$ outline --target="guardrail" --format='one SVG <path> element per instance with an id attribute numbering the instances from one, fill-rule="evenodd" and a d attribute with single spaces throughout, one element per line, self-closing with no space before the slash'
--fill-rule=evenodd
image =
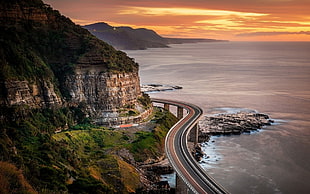
<path id="1" fill-rule="evenodd" d="M 187 111 L 187 115 L 180 119 L 169 131 L 166 137 L 165 144 L 165 151 L 170 163 L 178 175 L 193 193 L 214 193 L 216 194 L 229 193 L 209 175 L 206 172 L 198 163 L 194 158 L 190 152 L 188 148 L 188 143 L 187 139 L 190 132 L 193 127 L 197 122 L 203 112 L 201 108 L 195 105 L 189 103 L 169 100 L 161 99 L 152 99 L 152 102 L 167 104 L 183 108 Z"/>

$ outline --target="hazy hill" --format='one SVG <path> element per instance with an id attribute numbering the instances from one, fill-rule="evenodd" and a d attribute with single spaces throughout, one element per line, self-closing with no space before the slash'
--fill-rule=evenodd
<path id="1" fill-rule="evenodd" d="M 144 49 L 152 47 L 166 47 L 166 40 L 151 30 L 145 29 L 134 29 L 130 27 L 113 27 L 105 23 L 97 23 L 89 25 L 83 27 L 87 29 L 94 35 L 100 39 L 110 44 L 116 48 L 124 50 L 137 49 Z"/>
<path id="2" fill-rule="evenodd" d="M 125 50 L 136 50 L 150 48 L 157 48 L 168 47 L 168 44 L 197 43 L 195 42 L 212 42 L 220 40 L 208 39 L 197 39 L 175 38 L 166 38 L 159 35 L 154 31 L 149 29 L 142 28 L 136 29 L 129 27 L 113 27 L 106 23 L 103 22 L 82 26 L 87 29 L 94 35 L 100 39 L 110 44 L 118 49 Z"/>

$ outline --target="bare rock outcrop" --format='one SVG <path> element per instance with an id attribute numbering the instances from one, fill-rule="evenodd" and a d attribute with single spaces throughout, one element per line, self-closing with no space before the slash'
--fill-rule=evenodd
<path id="1" fill-rule="evenodd" d="M 71 98 L 68 102 L 73 106 L 84 105 L 85 111 L 88 117 L 91 117 L 94 122 L 101 125 L 116 125 L 128 123 L 138 123 L 151 114 L 151 107 L 147 108 L 143 107 L 137 100 L 141 95 L 138 72 L 118 73 L 114 73 L 102 71 L 102 66 L 89 65 L 77 68 L 74 74 L 67 76 L 66 82 L 65 84 L 70 94 Z M 118 110 L 125 107 L 131 107 L 139 112 L 138 115 L 130 117 L 121 117 Z"/>
<path id="2" fill-rule="evenodd" d="M 251 131 L 255 131 L 260 129 L 264 126 L 271 125 L 274 121 L 270 119 L 268 115 L 260 113 L 255 113 L 239 112 L 241 113 L 229 114 L 220 114 L 209 116 L 205 116 L 204 119 L 200 120 L 199 124 L 198 143 L 197 145 L 189 144 L 192 145 L 190 148 L 192 150 L 192 154 L 197 161 L 201 160 L 204 154 L 199 143 L 207 142 L 210 138 L 210 136 L 215 135 L 231 135 L 233 134 L 238 135 L 242 133 L 250 133 Z M 193 131 L 190 135 L 190 142 L 194 142 L 195 136 Z"/>
<path id="3" fill-rule="evenodd" d="M 30 83 L 26 80 L 22 81 L 16 80 L 8 80 L 3 83 L 5 91 L 2 91 L 6 94 L 6 98 L 0 98 L 0 104 L 5 106 L 22 105 L 26 105 L 30 107 L 36 108 L 40 108 L 55 107 L 62 105 L 62 101 L 59 95 L 55 91 L 54 85 L 47 81 L 41 81 Z"/>
<path id="4" fill-rule="evenodd" d="M 202 120 L 200 122 L 200 129 L 202 133 L 206 133 L 210 135 L 222 135 L 239 134 L 245 132 L 249 132 L 255 130 L 261 129 L 262 127 L 267 125 L 271 125 L 274 121 L 270 119 L 268 115 L 260 113 L 244 113 L 240 112 L 242 113 L 232 114 L 220 114 L 212 116 L 207 116 Z"/>

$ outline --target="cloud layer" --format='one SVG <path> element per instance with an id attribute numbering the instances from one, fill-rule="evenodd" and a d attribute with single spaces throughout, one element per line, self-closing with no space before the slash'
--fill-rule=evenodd
<path id="1" fill-rule="evenodd" d="M 63 14 L 69 17 L 77 23 L 82 25 L 102 21 L 107 22 L 115 26 L 124 25 L 135 27 L 142 27 L 154 29 L 163 36 L 214 38 L 219 39 L 242 40 L 305 40 L 310 41 L 309 31 L 310 31 L 310 0 L 254 0 L 250 1 L 246 0 L 219 0 L 215 1 L 195 0 L 136 0 L 90 0 L 86 1 L 80 0 L 46 0 L 45 3 L 51 4 L 55 9 L 59 9 Z"/>
<path id="2" fill-rule="evenodd" d="M 288 35 L 295 34 L 299 35 L 301 34 L 306 35 L 310 35 L 310 31 L 302 31 L 298 32 L 259 32 L 245 33 L 237 34 L 237 36 L 268 36 L 283 35 Z"/>

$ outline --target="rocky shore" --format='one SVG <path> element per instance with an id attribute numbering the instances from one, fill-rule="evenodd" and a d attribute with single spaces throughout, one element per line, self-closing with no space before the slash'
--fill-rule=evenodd
<path id="1" fill-rule="evenodd" d="M 194 157 L 199 162 L 205 154 L 202 150 L 202 147 L 200 143 L 204 143 L 209 141 L 211 135 L 237 135 L 243 133 L 247 133 L 261 129 L 264 126 L 271 125 L 273 122 L 268 115 L 260 113 L 252 112 L 251 113 L 245 112 L 241 112 L 233 114 L 223 114 L 209 115 L 202 119 L 199 123 L 199 135 L 198 139 L 199 143 L 195 145 L 190 141 L 188 145 Z M 152 180 L 152 191 L 160 191 L 162 192 L 173 191 L 173 188 L 170 187 L 167 181 L 161 181 L 157 178 L 163 174 L 169 174 L 173 172 L 173 169 L 166 158 L 155 162 L 150 162 L 138 167 L 144 172 L 143 174 L 150 180 Z M 189 138 L 192 139 L 193 137 Z"/>
<path id="2" fill-rule="evenodd" d="M 153 193 L 174 193 L 174 188 L 171 188 L 168 182 L 169 181 L 165 181 L 161 180 L 161 175 L 166 174 L 170 174 L 174 172 L 174 171 L 168 160 L 165 156 L 165 154 L 164 153 L 161 157 L 155 158 L 157 159 L 150 158 L 146 161 L 140 162 L 135 161 L 134 157 L 129 151 L 129 150 L 123 148 L 117 151 L 116 154 L 118 156 L 124 161 L 134 166 L 139 174 L 140 178 L 140 180 L 143 184 L 146 187 L 140 191 L 142 192 Z M 135 128 L 130 128 L 133 129 Z"/>
<path id="3" fill-rule="evenodd" d="M 165 181 L 161 180 L 160 176 L 166 174 L 170 174 L 174 172 L 174 170 L 166 157 L 163 157 L 162 160 L 160 160 L 156 162 L 143 165 L 139 166 L 139 168 L 143 170 L 145 176 L 149 178 L 148 179 L 152 181 L 152 186 L 151 184 L 152 190 L 152 192 L 167 193 L 171 192 L 172 194 L 174 190 L 174 189 L 170 187 L 168 181 Z"/>
<path id="4" fill-rule="evenodd" d="M 183 88 L 180 86 L 165 85 L 159 84 L 142 84 L 141 87 L 141 91 L 144 92 L 148 93 L 149 92 L 156 92 L 167 91 L 181 89 Z"/>
<path id="5" fill-rule="evenodd" d="M 227 114 L 218 114 L 210 116 L 207 116 L 199 122 L 199 134 L 198 139 L 199 143 L 203 143 L 209 141 L 210 136 L 215 135 L 238 135 L 242 133 L 250 133 L 251 131 L 255 131 L 260 129 L 265 126 L 271 125 L 274 121 L 270 119 L 268 115 L 260 113 L 256 113 L 240 112 L 241 113 Z M 201 149 L 201 145 L 199 144 L 193 147 L 193 155 L 197 161 L 200 161 L 204 154 Z"/>
<path id="6" fill-rule="evenodd" d="M 247 133 L 260 129 L 264 126 L 271 125 L 274 121 L 270 119 L 268 115 L 260 113 L 246 113 L 240 112 L 242 113 L 230 114 L 220 114 L 211 116 L 207 116 L 202 120 L 201 120 L 199 124 L 201 133 L 205 133 L 209 135 L 223 135 L 240 134 L 245 132 Z"/>

